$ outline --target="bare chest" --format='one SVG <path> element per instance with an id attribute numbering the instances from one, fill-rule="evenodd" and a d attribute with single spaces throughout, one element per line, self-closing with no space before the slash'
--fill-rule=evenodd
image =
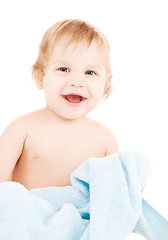
<path id="1" fill-rule="evenodd" d="M 15 168 L 13 176 L 13 180 L 20 182 L 24 185 L 29 189 L 42 187 L 55 186 L 65 186 L 70 185 L 70 176 L 73 171 L 83 162 L 87 159 L 91 157 L 95 157 L 99 158 L 104 156 L 105 150 L 101 138 L 97 136 L 96 132 L 92 132 L 80 131 L 81 132 L 76 131 L 72 133 L 70 132 L 64 132 L 64 134 L 59 134 L 59 132 L 53 132 L 43 132 L 40 134 L 36 133 L 29 135 L 25 142 L 23 152 Z"/>

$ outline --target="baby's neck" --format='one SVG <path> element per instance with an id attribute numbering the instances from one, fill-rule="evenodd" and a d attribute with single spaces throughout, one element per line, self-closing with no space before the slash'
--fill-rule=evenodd
<path id="1" fill-rule="evenodd" d="M 60 116 L 55 112 L 51 110 L 47 107 L 46 108 L 45 106 L 44 111 L 48 114 L 54 115 L 52 116 L 55 117 L 57 121 L 61 121 L 62 123 L 65 122 L 63 123 L 73 124 L 77 124 L 82 122 L 86 120 L 88 118 L 85 116 L 83 116 L 79 118 L 75 119 L 67 119 Z"/>

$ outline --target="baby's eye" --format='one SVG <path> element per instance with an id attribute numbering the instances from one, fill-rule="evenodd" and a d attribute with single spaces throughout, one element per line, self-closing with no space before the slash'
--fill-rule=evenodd
<path id="1" fill-rule="evenodd" d="M 69 69 L 65 67 L 62 67 L 58 69 L 59 71 L 64 72 L 69 72 Z"/>
<path id="2" fill-rule="evenodd" d="M 88 75 L 95 75 L 97 74 L 93 71 L 91 70 L 89 70 L 85 73 Z"/>

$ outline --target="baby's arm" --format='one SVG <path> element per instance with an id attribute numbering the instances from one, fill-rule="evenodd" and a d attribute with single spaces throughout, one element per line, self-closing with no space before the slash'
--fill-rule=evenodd
<path id="1" fill-rule="evenodd" d="M 110 130 L 106 129 L 105 130 L 105 135 L 106 147 L 105 156 L 106 156 L 110 155 L 114 153 L 118 153 L 119 151 L 117 142 L 113 134 Z"/>
<path id="2" fill-rule="evenodd" d="M 5 130 L 3 133 L 0 138 L 0 182 L 9 181 L 10 181 L 11 176 L 15 166 L 17 162 L 21 155 L 23 148 L 25 140 L 27 136 L 26 128 L 22 117 L 20 117 L 12 122 Z"/>

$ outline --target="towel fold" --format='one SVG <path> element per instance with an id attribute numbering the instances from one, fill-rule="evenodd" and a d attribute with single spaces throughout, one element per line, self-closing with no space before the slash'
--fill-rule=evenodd
<path id="1" fill-rule="evenodd" d="M 153 240 L 168 240 L 168 222 L 141 197 L 141 189 L 145 183 L 149 172 L 149 163 L 146 157 L 139 153 L 131 151 L 125 151 L 118 154 L 113 154 L 103 158 L 89 158 L 78 167 L 71 175 L 71 182 L 72 186 L 60 187 L 51 187 L 28 190 L 21 184 L 14 182 L 10 182 L 0 183 L 0 239 L 3 240 L 67 240 L 112 240 L 125 240 L 131 231 L 143 235 L 146 239 Z"/>

